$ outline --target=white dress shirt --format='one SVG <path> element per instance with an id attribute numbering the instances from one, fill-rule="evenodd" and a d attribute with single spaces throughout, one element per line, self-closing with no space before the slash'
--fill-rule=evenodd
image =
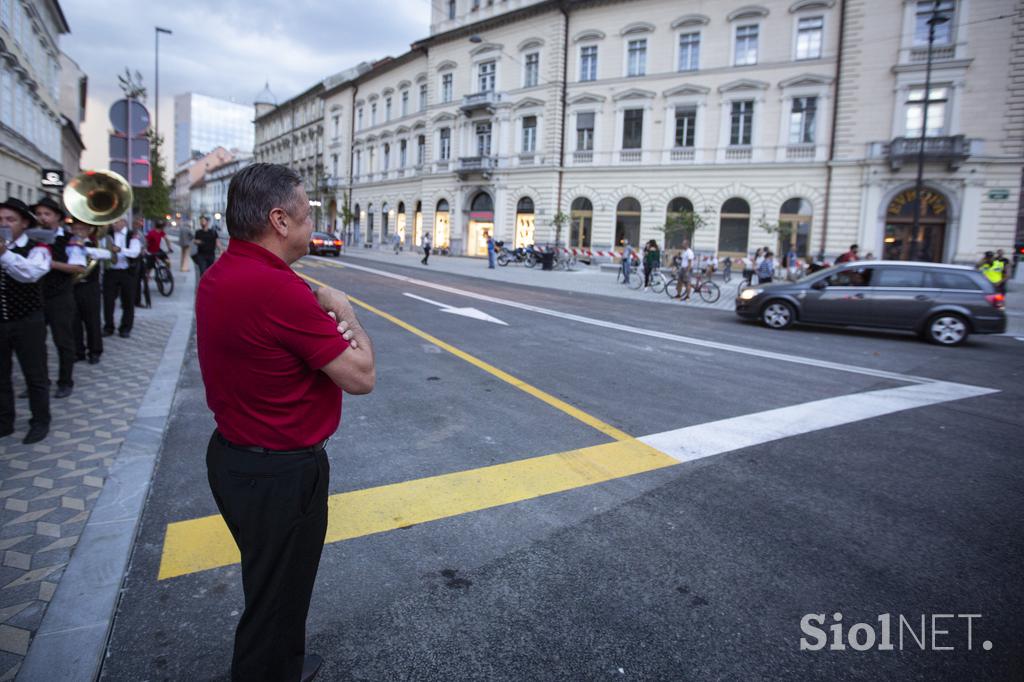
<path id="1" fill-rule="evenodd" d="M 128 233 L 127 227 L 112 232 L 111 236 L 116 246 L 121 250 L 116 254 L 116 258 L 109 267 L 118 270 L 123 270 L 129 267 L 128 259 L 133 259 L 139 256 L 141 249 L 141 240 L 136 237 L 131 240 L 126 246 L 126 241 Z"/>
<path id="2" fill-rule="evenodd" d="M 50 249 L 43 245 L 38 245 L 30 251 L 27 257 L 10 251 L 11 246 L 20 248 L 25 246 L 29 240 L 28 236 L 23 233 L 18 239 L 8 245 L 8 249 L 0 257 L 0 267 L 17 282 L 28 283 L 36 282 L 49 272 L 52 260 Z"/>

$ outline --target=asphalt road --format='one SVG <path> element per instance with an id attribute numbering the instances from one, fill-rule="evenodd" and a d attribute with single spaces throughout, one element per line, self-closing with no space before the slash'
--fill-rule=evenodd
<path id="1" fill-rule="evenodd" d="M 1022 444 L 1024 344 L 1010 337 L 974 337 L 964 348 L 938 348 L 899 334 L 807 328 L 775 332 L 721 313 L 509 285 L 355 260 L 345 261 L 470 293 L 542 308 L 539 312 L 307 258 L 299 272 L 332 285 L 480 362 L 474 364 L 378 314 L 356 309 L 376 346 L 378 386 L 369 396 L 345 396 L 342 427 L 329 445 L 334 495 L 503 464 L 514 463 L 609 443 L 614 429 L 634 438 L 731 419 L 710 429 L 726 446 L 717 454 L 557 492 L 476 510 L 329 543 L 325 548 L 307 630 L 309 649 L 325 656 L 324 680 L 859 679 L 1019 679 L 1024 666 L 1022 566 L 1024 562 Z M 222 566 L 157 580 L 168 524 L 217 513 L 205 480 L 204 451 L 212 426 L 193 349 L 184 373 L 101 675 L 107 680 L 227 679 L 233 630 L 243 600 L 237 566 Z M 824 631 L 838 611 L 843 631 L 892 613 L 894 649 L 800 651 L 804 614 L 825 614 Z M 858 419 L 861 394 L 917 385 L 939 394 L 952 382 L 996 391 Z M 472 307 L 508 324 L 503 325 L 444 312 L 423 298 L 452 307 Z M 775 433 L 752 415 L 775 409 L 793 435 Z M 811 430 L 822 410 L 834 410 L 838 425 Z M 898 622 L 901 614 L 919 636 L 926 617 L 925 651 Z M 519 485 L 513 477 L 489 483 L 495 496 Z M 534 390 L 525 391 L 480 364 L 505 372 Z M 561 400 L 584 417 L 550 404 Z"/>

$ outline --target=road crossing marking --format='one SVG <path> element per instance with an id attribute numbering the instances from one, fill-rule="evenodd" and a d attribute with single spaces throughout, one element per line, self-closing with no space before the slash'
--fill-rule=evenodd
<path id="1" fill-rule="evenodd" d="M 769 442 L 920 407 L 995 393 L 992 389 L 938 381 L 929 385 L 913 385 L 830 398 L 654 434 L 634 440 L 620 441 L 469 470 L 332 495 L 329 499 L 329 521 L 325 543 L 332 543 L 385 532 L 601 483 Z M 214 515 L 167 525 L 158 581 L 239 563 L 239 553 L 221 516 Z"/>
<path id="2" fill-rule="evenodd" d="M 322 260 L 324 264 L 338 268 L 351 268 L 408 283 L 471 298 L 589 325 L 696 346 L 707 349 L 719 350 L 773 360 L 909 383 L 931 383 L 939 380 L 836 362 L 811 358 L 681 335 L 622 324 L 494 297 L 351 263 L 339 264 Z"/>

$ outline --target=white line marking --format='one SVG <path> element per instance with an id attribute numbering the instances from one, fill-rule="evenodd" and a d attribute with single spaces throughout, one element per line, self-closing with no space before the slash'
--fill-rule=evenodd
<path id="1" fill-rule="evenodd" d="M 939 381 L 924 385 L 918 384 L 830 398 L 682 428 L 643 437 L 639 440 L 682 462 L 691 461 L 802 434 L 830 428 L 906 410 L 999 392 L 998 390 Z"/>
<path id="2" fill-rule="evenodd" d="M 404 282 L 475 299 L 590 325 L 686 344 L 785 362 L 903 382 L 930 384 L 939 380 L 834 362 L 801 357 L 767 350 L 746 347 L 630 326 L 497 298 L 367 267 L 345 261 L 344 267 L 363 271 Z"/>
<path id="3" fill-rule="evenodd" d="M 470 318 L 494 323 L 505 326 L 508 326 L 506 322 L 491 316 L 475 308 L 458 308 L 409 293 L 404 292 L 403 295 L 431 304 L 440 308 L 442 312 L 454 314 Z"/>

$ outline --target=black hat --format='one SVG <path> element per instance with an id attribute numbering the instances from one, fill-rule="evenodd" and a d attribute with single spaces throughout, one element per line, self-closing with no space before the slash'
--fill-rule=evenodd
<path id="1" fill-rule="evenodd" d="M 62 219 L 67 215 L 61 204 L 49 195 L 44 195 L 38 202 L 30 207 L 33 211 L 39 207 L 45 207 L 59 214 Z"/>
<path id="2" fill-rule="evenodd" d="M 0 203 L 0 208 L 7 208 L 20 214 L 29 220 L 29 227 L 36 225 L 37 221 L 35 216 L 24 202 L 19 199 L 12 197 L 8 197 L 6 201 Z"/>

